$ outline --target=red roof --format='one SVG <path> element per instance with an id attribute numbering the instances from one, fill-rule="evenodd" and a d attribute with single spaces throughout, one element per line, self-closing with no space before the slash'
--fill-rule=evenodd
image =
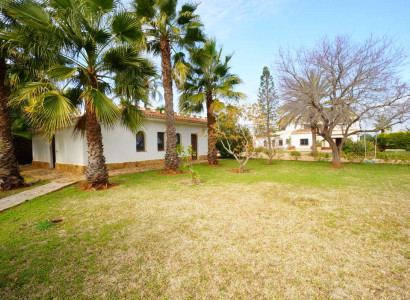
<path id="1" fill-rule="evenodd" d="M 207 124 L 207 119 L 198 117 L 197 118 L 193 117 L 183 116 L 175 114 L 174 113 L 175 120 L 179 121 L 190 122 L 194 123 Z M 161 113 L 156 111 L 154 112 L 155 111 L 144 110 L 146 111 L 142 111 L 145 116 L 156 118 L 165 119 L 165 113 Z"/>
<path id="2" fill-rule="evenodd" d="M 292 134 L 298 134 L 311 133 L 311 129 L 301 129 L 293 131 L 292 130 Z"/>

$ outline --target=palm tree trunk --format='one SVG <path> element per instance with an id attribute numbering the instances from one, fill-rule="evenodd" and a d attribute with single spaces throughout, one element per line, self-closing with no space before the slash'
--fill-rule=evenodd
<path id="1" fill-rule="evenodd" d="M 207 118 L 208 141 L 208 152 L 207 156 L 208 160 L 208 165 L 211 166 L 217 166 L 219 163 L 217 157 L 216 138 L 215 131 L 215 127 L 216 121 L 214 113 L 212 109 L 212 105 L 213 101 L 212 96 L 212 90 L 207 92 L 206 96 Z"/>
<path id="2" fill-rule="evenodd" d="M 312 148 L 311 155 L 313 155 L 313 156 L 317 154 L 317 150 L 316 135 L 316 127 L 311 126 L 313 127 L 311 127 L 312 139 Z"/>
<path id="3" fill-rule="evenodd" d="M 87 188 L 96 189 L 100 189 L 107 188 L 109 183 L 108 182 L 109 175 L 106 167 L 106 163 L 104 155 L 103 148 L 102 136 L 101 127 L 91 103 L 88 101 L 86 101 L 86 108 L 85 112 L 86 116 L 86 132 L 88 152 L 88 164 L 86 174 Z M 96 82 L 92 87 L 97 88 Z"/>
<path id="4" fill-rule="evenodd" d="M 178 171 L 179 165 L 179 161 L 178 156 L 176 152 L 176 139 L 175 120 L 173 104 L 172 72 L 171 61 L 171 53 L 170 44 L 168 39 L 161 39 L 161 56 L 162 78 L 163 83 L 165 104 L 166 124 L 166 138 L 165 169 L 164 171 L 174 173 Z"/>
<path id="5" fill-rule="evenodd" d="M 17 161 L 15 156 L 12 136 L 11 131 L 11 122 L 8 101 L 8 93 L 7 88 L 5 85 L 6 71 L 7 65 L 4 57 L 0 56 L 0 191 L 3 191 L 22 186 L 24 186 L 24 180 L 20 173 Z"/>

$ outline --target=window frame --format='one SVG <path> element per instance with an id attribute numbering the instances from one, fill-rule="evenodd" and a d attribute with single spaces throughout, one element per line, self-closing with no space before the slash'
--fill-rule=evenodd
<path id="1" fill-rule="evenodd" d="M 300 146 L 309 146 L 309 139 L 307 138 L 303 138 L 305 139 L 300 139 Z M 301 141 L 306 141 L 306 145 L 304 142 Z"/>
<path id="2" fill-rule="evenodd" d="M 157 132 L 157 150 L 158 152 L 162 152 L 165 151 L 165 132 Z M 162 137 L 162 149 L 159 148 L 159 144 L 160 145 L 158 141 L 159 141 L 159 137 L 161 133 Z"/>
<path id="3" fill-rule="evenodd" d="M 145 132 L 143 131 L 138 131 L 136 135 L 136 139 L 138 138 L 138 134 L 142 133 L 140 134 L 142 134 L 143 142 L 143 150 L 138 150 L 138 145 L 136 140 L 136 152 L 146 152 L 146 139 Z"/>

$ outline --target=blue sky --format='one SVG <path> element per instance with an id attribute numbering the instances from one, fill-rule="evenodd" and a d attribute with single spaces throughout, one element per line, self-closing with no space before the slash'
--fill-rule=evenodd
<path id="1" fill-rule="evenodd" d="M 256 97 L 263 66 L 272 67 L 279 47 L 290 47 L 311 46 L 325 36 L 331 38 L 339 34 L 347 34 L 357 41 L 363 40 L 371 34 L 378 37 L 386 35 L 394 39 L 397 46 L 403 47 L 410 55 L 410 0 L 203 0 L 198 9 L 205 27 L 207 35 L 216 38 L 218 43 L 222 45 L 226 54 L 235 53 L 232 62 L 232 72 L 239 75 L 245 83 L 239 89 L 247 94 L 249 103 L 256 101 Z M 410 82 L 410 65 L 403 67 L 403 77 Z"/>

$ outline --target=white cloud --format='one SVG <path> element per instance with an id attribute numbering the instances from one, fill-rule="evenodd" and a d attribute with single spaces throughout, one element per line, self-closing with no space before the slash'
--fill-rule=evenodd
<path id="1" fill-rule="evenodd" d="M 217 36 L 218 38 L 222 38 L 229 34 L 234 29 L 242 24 L 244 24 L 248 21 L 263 18 L 267 16 L 274 15 L 279 12 L 281 4 L 288 0 L 223 0 L 225 1 L 217 0 L 203 0 L 197 9 L 205 26 L 207 32 L 212 36 Z"/>

